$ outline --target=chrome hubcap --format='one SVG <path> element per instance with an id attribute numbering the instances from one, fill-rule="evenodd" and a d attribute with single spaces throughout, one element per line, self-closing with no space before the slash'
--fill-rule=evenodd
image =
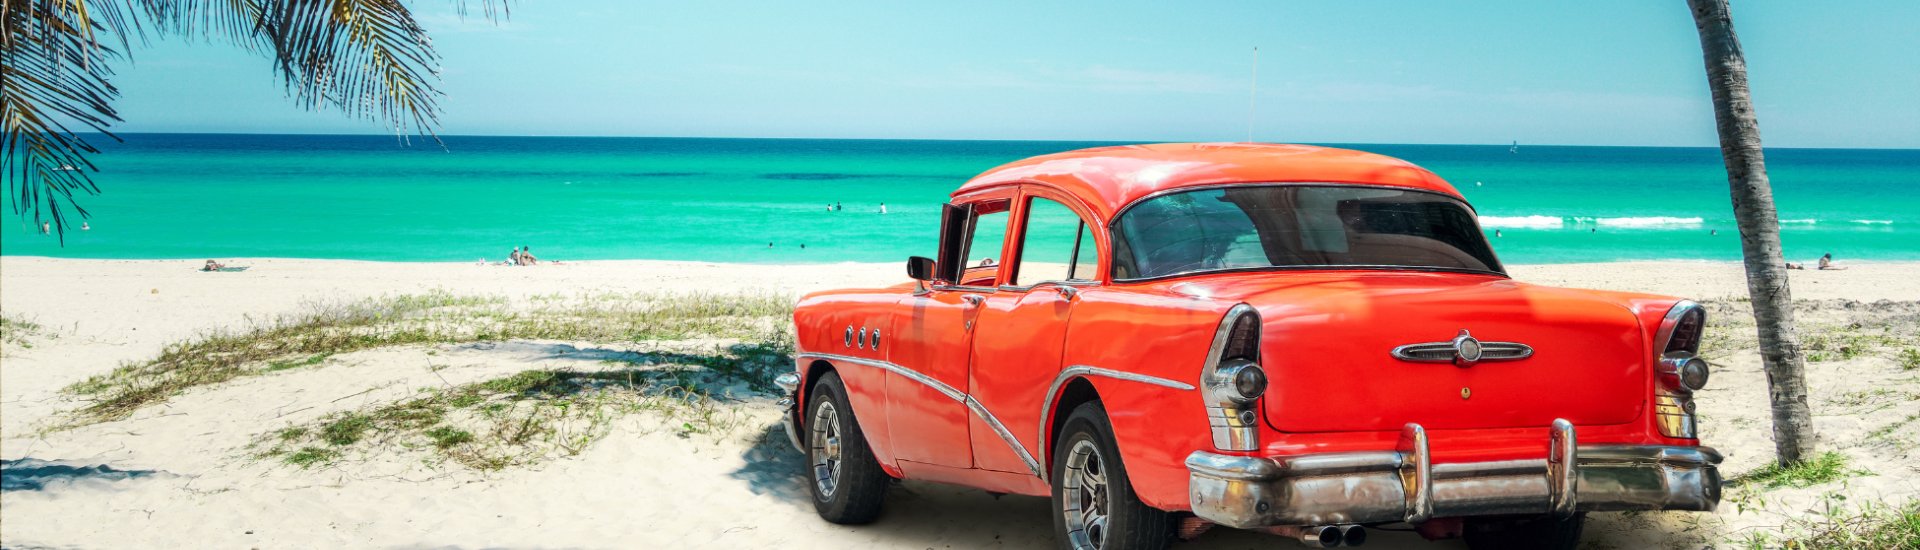
<path id="1" fill-rule="evenodd" d="M 1103 547 L 1110 513 L 1107 471 L 1098 447 L 1092 440 L 1083 439 L 1076 442 L 1068 453 L 1063 484 L 1063 511 L 1070 545 L 1074 548 L 1098 549 Z"/>
<path id="2" fill-rule="evenodd" d="M 838 485 L 841 462 L 840 430 L 837 413 L 831 401 L 822 401 L 817 407 L 812 420 L 809 442 L 813 466 L 814 480 L 821 499 L 825 500 L 832 496 Z"/>

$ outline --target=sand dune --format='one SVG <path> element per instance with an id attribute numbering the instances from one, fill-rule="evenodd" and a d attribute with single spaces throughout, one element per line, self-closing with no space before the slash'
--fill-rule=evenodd
<path id="1" fill-rule="evenodd" d="M 898 283 L 904 270 L 896 264 L 738 265 L 620 260 L 531 267 L 266 259 L 228 261 L 252 268 L 242 273 L 198 273 L 193 261 L 114 261 L 0 257 L 0 312 L 41 325 L 25 344 L 8 342 L 0 369 L 0 457 L 10 461 L 0 514 L 0 541 L 11 547 L 139 548 L 190 547 L 601 548 L 707 546 L 830 548 L 1035 548 L 1052 544 L 1047 501 L 909 481 L 891 493 L 887 514 L 875 526 L 843 527 L 819 521 L 808 502 L 800 461 L 776 428 L 777 410 L 765 396 L 740 395 L 725 430 L 685 435 L 643 414 L 619 418 L 606 436 L 577 455 L 491 472 L 430 463 L 409 450 L 375 453 L 308 470 L 250 458 L 245 448 L 264 432 L 411 395 L 530 369 L 603 369 L 609 356 L 643 351 L 638 346 L 555 341 L 412 345 L 329 356 L 322 365 L 201 388 L 122 420 L 48 433 L 39 430 L 76 404 L 60 388 L 128 362 L 152 358 L 166 346 L 211 329 L 246 326 L 311 303 L 436 290 L 511 298 L 615 292 L 763 292 L 794 295 L 811 289 Z M 1900 502 L 1920 495 L 1914 447 L 1903 440 L 1877 441 L 1869 435 L 1920 410 L 1920 386 L 1888 357 L 1868 354 L 1814 365 L 1814 401 L 1825 448 L 1838 449 L 1875 475 L 1822 486 L 1765 491 L 1755 513 L 1726 503 L 1718 514 L 1609 515 L 1591 524 L 1589 538 L 1620 547 L 1639 547 L 1767 528 L 1839 489 L 1861 499 Z M 1713 359 L 1720 368 L 1702 398 L 1706 442 L 1728 452 L 1728 472 L 1750 471 L 1771 459 L 1764 381 L 1755 353 L 1737 350 Z M 1516 266 L 1516 278 L 1550 284 L 1666 293 L 1705 299 L 1745 295 L 1739 265 L 1698 261 Z M 1845 272 L 1795 272 L 1796 298 L 1835 301 L 1809 314 L 1808 324 L 1823 326 L 1920 309 L 1920 263 L 1862 263 Z M 1219 529 L 1182 548 L 1236 548 L 1285 543 L 1264 535 Z M 1379 532 L 1368 546 L 1380 548 L 1460 548 L 1458 542 L 1428 543 L 1402 533 Z M 1892 313 L 1841 301 L 1899 300 Z"/>

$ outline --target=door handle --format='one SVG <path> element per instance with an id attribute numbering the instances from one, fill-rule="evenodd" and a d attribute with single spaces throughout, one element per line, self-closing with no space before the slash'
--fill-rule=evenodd
<path id="1" fill-rule="evenodd" d="M 1076 299 L 1079 293 L 1079 290 L 1071 286 L 1063 285 L 1056 285 L 1052 288 L 1063 298 L 1070 301 Z"/>
<path id="2" fill-rule="evenodd" d="M 967 294 L 962 297 L 970 306 L 977 306 L 984 302 L 984 297 L 976 294 Z"/>

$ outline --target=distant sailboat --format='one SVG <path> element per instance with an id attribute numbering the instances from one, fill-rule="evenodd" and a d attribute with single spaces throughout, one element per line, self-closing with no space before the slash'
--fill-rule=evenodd
<path id="1" fill-rule="evenodd" d="M 1517 144 L 1517 140 L 1515 140 L 1510 147 L 1510 151 L 1509 152 L 1513 154 L 1517 154 L 1518 150 Z"/>

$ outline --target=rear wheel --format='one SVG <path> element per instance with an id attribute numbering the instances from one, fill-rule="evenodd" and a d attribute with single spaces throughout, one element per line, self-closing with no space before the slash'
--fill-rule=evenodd
<path id="1" fill-rule="evenodd" d="M 1584 523 L 1585 513 L 1578 513 L 1567 519 L 1561 519 L 1545 516 L 1516 519 L 1470 520 L 1466 522 L 1464 536 L 1466 544 L 1473 550 L 1518 550 L 1529 549 L 1552 550 L 1574 550 L 1578 545 Z"/>
<path id="2" fill-rule="evenodd" d="M 1145 505 L 1134 494 L 1122 463 L 1103 407 L 1097 401 L 1078 406 L 1065 423 L 1052 455 L 1055 459 L 1052 471 L 1055 532 L 1059 547 L 1071 550 L 1155 550 L 1166 548 L 1172 539 L 1172 515 Z"/>
<path id="3" fill-rule="evenodd" d="M 860 524 L 870 522 L 877 518 L 881 510 L 889 477 L 880 467 L 861 431 L 847 399 L 847 392 L 837 373 L 828 372 L 812 387 L 807 410 L 806 441 L 813 501 L 819 515 L 830 522 L 841 524 Z"/>

